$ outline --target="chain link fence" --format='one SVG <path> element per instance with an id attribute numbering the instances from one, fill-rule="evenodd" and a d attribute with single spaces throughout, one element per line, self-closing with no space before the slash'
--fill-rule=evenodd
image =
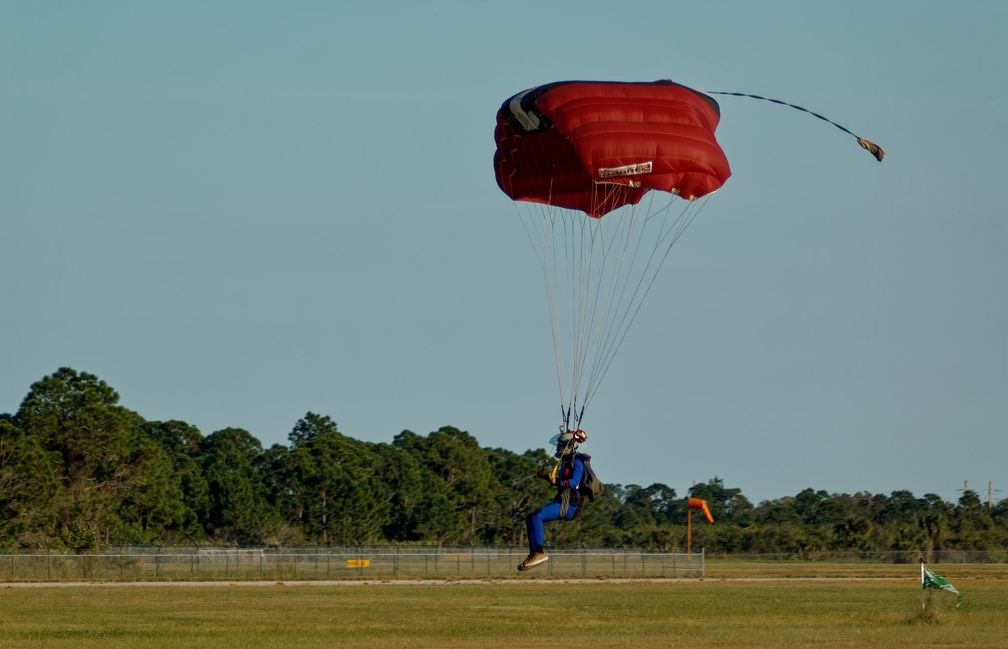
<path id="1" fill-rule="evenodd" d="M 75 554 L 45 553 L 0 554 L 0 581 L 154 581 L 405 579 L 494 578 L 515 576 L 517 565 L 527 556 L 525 551 L 489 548 L 306 548 L 299 549 L 268 548 L 120 548 L 99 552 Z M 552 551 L 549 562 L 536 569 L 536 574 L 559 578 L 649 578 L 702 577 L 704 573 L 704 553 L 684 554 L 601 549 Z"/>

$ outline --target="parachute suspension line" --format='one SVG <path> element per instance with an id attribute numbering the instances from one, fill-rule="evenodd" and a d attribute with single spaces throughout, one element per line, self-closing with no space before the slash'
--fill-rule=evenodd
<path id="1" fill-rule="evenodd" d="M 584 413 L 584 405 L 579 410 L 569 404 L 565 407 L 561 404 L 561 432 L 571 431 L 580 429 Z"/>
<path id="2" fill-rule="evenodd" d="M 536 203 L 523 203 L 521 209 L 515 201 L 514 206 L 542 272 L 546 293 L 546 299 L 551 329 L 558 389 L 562 401 L 563 391 L 561 345 L 561 334 L 556 310 L 557 296 L 555 236 L 556 222 L 563 219 L 563 210 L 559 210 L 552 205 Z M 561 237 L 560 241 L 566 241 L 566 237 Z"/>
<path id="3" fill-rule="evenodd" d="M 696 217 L 709 200 L 709 194 L 700 201 L 687 201 L 683 209 L 671 224 L 662 222 L 662 231 L 655 246 L 651 252 L 644 270 L 639 276 L 632 295 L 627 304 L 619 325 L 610 327 L 606 348 L 601 352 L 586 395 L 586 404 L 608 370 L 657 277 L 661 267 L 669 255 L 675 243 Z M 651 212 L 649 205 L 647 221 L 662 215 L 670 212 L 675 199 L 671 199 L 664 207 L 660 207 L 656 212 Z"/>
<path id="4" fill-rule="evenodd" d="M 591 373 L 593 352 L 597 347 L 598 332 L 593 330 L 592 324 L 597 323 L 600 327 L 605 321 L 608 308 L 599 309 L 599 295 L 602 289 L 602 281 L 607 275 L 607 244 L 605 234 L 606 230 L 601 219 L 578 219 L 583 228 L 580 239 L 581 247 L 579 251 L 582 262 L 580 269 L 580 276 L 576 278 L 578 303 L 572 321 L 578 323 L 575 336 L 576 344 L 572 351 L 577 369 L 577 374 L 574 378 L 572 394 L 576 410 L 581 385 L 585 372 Z M 612 201 L 617 193 L 623 190 L 622 186 L 596 184 L 594 188 L 596 194 L 595 203 L 604 205 Z M 601 189 L 604 196 L 598 198 Z M 586 402 L 582 399 L 582 409 Z"/>
<path id="5" fill-rule="evenodd" d="M 598 381 L 600 383 L 624 341 L 659 272 L 671 252 L 672 247 L 686 229 L 703 209 L 710 197 L 708 196 L 701 202 L 686 202 L 678 216 L 669 225 L 667 214 L 672 208 L 672 200 L 656 213 L 651 213 L 648 220 L 657 218 L 659 214 L 665 214 L 662 231 L 648 258 L 645 272 L 641 273 L 624 313 L 619 328 L 613 330 L 613 338 L 609 348 L 604 355 L 604 361 L 600 366 Z"/>
<path id="6" fill-rule="evenodd" d="M 582 213 L 542 203 L 513 203 L 542 271 L 551 330 L 558 392 L 560 396 L 562 422 L 570 431 L 580 427 L 585 410 L 618 352 L 673 246 L 702 208 L 709 196 L 697 201 L 683 201 L 683 208 L 675 214 L 673 206 L 680 198 L 671 195 L 668 201 L 659 200 L 665 194 L 650 191 L 641 205 L 628 205 L 602 218 L 591 218 Z M 599 184 L 599 202 L 609 200 L 619 186 Z"/>
<path id="7" fill-rule="evenodd" d="M 576 413 L 581 375 L 584 364 L 584 351 L 586 344 L 584 328 L 578 325 L 585 322 L 588 318 L 586 294 L 592 274 L 593 257 L 591 253 L 594 248 L 596 231 L 591 219 L 574 219 L 569 225 L 577 231 L 569 239 L 576 247 L 572 252 L 570 263 L 568 267 L 568 285 L 572 290 L 568 292 L 569 300 L 567 306 L 572 327 L 571 369 L 569 402 Z"/>
<path id="8" fill-rule="evenodd" d="M 572 430 L 582 429 L 582 424 L 584 412 L 584 406 L 583 404 L 579 410 L 575 409 L 574 414 L 574 425 Z"/>
<path id="9" fill-rule="evenodd" d="M 602 300 L 593 335 L 593 347 L 590 353 L 594 359 L 585 392 L 584 404 L 587 405 L 594 390 L 600 367 L 607 353 L 616 323 L 621 313 L 625 316 L 624 300 L 627 294 L 627 286 L 634 274 L 633 267 L 638 256 L 647 224 L 647 217 L 641 217 L 641 213 L 646 214 L 651 210 L 643 210 L 638 206 L 631 206 L 626 208 L 627 213 L 619 215 L 618 227 L 614 229 L 612 238 L 602 248 L 603 264 L 611 258 L 615 260 L 615 267 L 608 271 L 609 285 L 603 288 L 601 277 L 596 290 L 596 308 L 601 294 Z"/>
<path id="10" fill-rule="evenodd" d="M 650 194 L 647 209 L 643 211 L 638 205 L 634 208 L 629 218 L 625 219 L 625 231 L 617 237 L 622 246 L 616 253 L 619 267 L 612 274 L 612 284 L 608 292 L 604 323 L 599 321 L 599 335 L 598 348 L 595 353 L 596 359 L 586 392 L 590 396 L 601 379 L 602 370 L 606 365 L 605 361 L 613 347 L 613 340 L 619 337 L 619 333 L 626 323 L 628 311 L 635 299 L 641 282 L 648 272 L 651 264 L 650 258 L 642 270 L 633 270 L 641 253 L 645 233 L 651 217 L 654 194 Z M 636 286 L 631 293 L 628 288 L 633 277 L 637 277 Z M 656 246 L 661 244 L 658 236 Z M 629 261 L 629 270 L 625 270 Z"/>
<path id="11" fill-rule="evenodd" d="M 563 287 L 558 280 L 560 269 L 566 274 L 574 256 L 570 246 L 571 238 L 568 232 L 570 225 L 567 212 L 551 205 L 544 208 L 548 215 L 543 248 L 550 262 L 545 277 L 549 316 L 550 320 L 559 395 L 562 403 L 564 394 L 563 371 L 563 335 L 558 307 L 564 294 Z M 557 227 L 562 225 L 562 231 L 557 238 Z M 564 246 L 559 252 L 557 248 L 558 242 Z M 562 253 L 562 259 L 557 259 L 558 252 Z"/>
<path id="12" fill-rule="evenodd" d="M 711 95 L 718 95 L 742 97 L 765 101 L 789 107 L 809 114 L 832 125 L 855 138 L 860 146 L 869 152 L 881 163 L 885 155 L 885 151 L 878 145 L 870 141 L 860 137 L 845 127 L 831 120 L 820 114 L 797 105 L 774 99 L 752 94 L 732 92 L 707 91 Z"/>
<path id="13" fill-rule="evenodd" d="M 557 311 L 559 286 L 557 282 L 556 233 L 557 221 L 562 222 L 566 232 L 566 224 L 563 212 L 552 206 L 544 206 L 544 212 L 546 217 L 545 222 L 544 238 L 542 243 L 544 254 L 548 256 L 548 263 L 544 278 L 548 311 L 550 322 L 558 391 L 561 396 L 561 402 L 563 395 L 563 380 L 562 333 L 560 327 L 560 319 Z M 564 243 L 564 257 L 569 259 L 570 253 L 567 247 L 567 237 L 565 233 L 559 240 Z M 564 261 L 564 267 L 568 262 Z"/>
<path id="14" fill-rule="evenodd" d="M 574 369 L 572 377 L 571 402 L 578 415 L 574 421 L 578 424 L 591 395 L 592 378 L 597 372 L 600 350 L 604 348 L 604 340 L 615 318 L 613 306 L 624 264 L 628 259 L 627 248 L 638 219 L 636 206 L 628 206 L 603 219 L 576 219 L 581 227 L 578 238 L 579 246 L 574 258 L 582 263 L 571 267 L 577 272 L 571 279 L 572 294 L 576 299 L 571 315 L 574 345 L 571 351 Z M 595 188 L 596 196 L 593 200 L 596 204 L 606 204 L 626 188 L 622 185 L 597 184 Z M 581 388 L 586 376 L 588 389 L 582 393 Z M 611 226 L 615 229 L 613 233 L 607 232 Z M 576 410 L 580 399 L 581 411 Z"/>
<path id="15" fill-rule="evenodd" d="M 586 408 L 616 355 L 673 245 L 693 220 L 706 201 L 684 201 L 684 208 L 676 215 L 672 204 L 682 199 L 672 195 L 667 202 L 657 198 L 666 194 L 647 192 L 645 201 L 638 205 L 627 205 L 602 218 L 587 217 L 584 213 L 537 202 L 513 203 L 542 272 L 552 336 L 557 387 L 561 403 L 561 421 L 568 430 L 580 428 Z M 595 205 L 605 205 L 619 199 L 626 186 L 612 184 L 597 184 Z M 552 189 L 547 194 L 552 202 Z"/>
<path id="16" fill-rule="evenodd" d="M 567 407 L 577 420 L 579 389 L 587 361 L 587 353 L 590 348 L 589 329 L 585 326 L 592 321 L 593 306 L 589 299 L 593 281 L 598 274 L 594 252 L 597 246 L 600 229 L 599 220 L 563 210 L 565 231 L 563 239 L 569 244 L 563 286 L 567 287 L 564 309 L 568 317 L 570 349 L 569 379 L 570 391 L 567 397 Z M 602 204 L 604 200 L 596 194 L 592 200 L 597 204 Z"/>

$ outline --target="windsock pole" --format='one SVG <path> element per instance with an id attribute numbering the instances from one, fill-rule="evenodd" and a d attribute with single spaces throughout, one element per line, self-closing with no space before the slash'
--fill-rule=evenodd
<path id="1" fill-rule="evenodd" d="M 687 556 L 691 555 L 691 525 L 692 509 L 688 509 L 687 526 Z"/>

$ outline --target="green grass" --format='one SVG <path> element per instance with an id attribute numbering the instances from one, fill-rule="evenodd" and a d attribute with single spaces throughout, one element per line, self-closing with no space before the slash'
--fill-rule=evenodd
<path id="1" fill-rule="evenodd" d="M 603 648 L 688 647 L 736 648 L 804 647 L 893 649 L 907 647 L 1008 647 L 1008 580 L 965 576 L 954 580 L 966 599 L 958 610 L 948 592 L 929 592 L 933 605 L 924 617 L 915 579 L 769 579 L 753 578 L 629 583 L 536 581 L 478 582 L 284 585 L 1 587 L 0 648 L 174 648 L 225 649 L 358 647 L 363 648 L 541 648 L 568 645 Z"/>

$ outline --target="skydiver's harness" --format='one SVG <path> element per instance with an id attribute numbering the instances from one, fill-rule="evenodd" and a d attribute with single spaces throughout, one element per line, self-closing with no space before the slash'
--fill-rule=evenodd
<path id="1" fill-rule="evenodd" d="M 578 508 L 574 517 L 579 513 L 585 497 L 592 502 L 595 496 L 603 491 L 605 487 L 598 479 L 591 466 L 591 455 L 578 453 L 565 456 L 554 467 L 550 475 L 551 482 L 556 482 L 558 477 L 562 480 L 572 473 L 575 458 L 581 460 L 584 468 L 580 481 L 576 487 L 570 487 L 558 486 L 558 493 L 553 502 L 561 503 L 560 518 L 566 520 L 569 507 L 572 505 Z"/>

